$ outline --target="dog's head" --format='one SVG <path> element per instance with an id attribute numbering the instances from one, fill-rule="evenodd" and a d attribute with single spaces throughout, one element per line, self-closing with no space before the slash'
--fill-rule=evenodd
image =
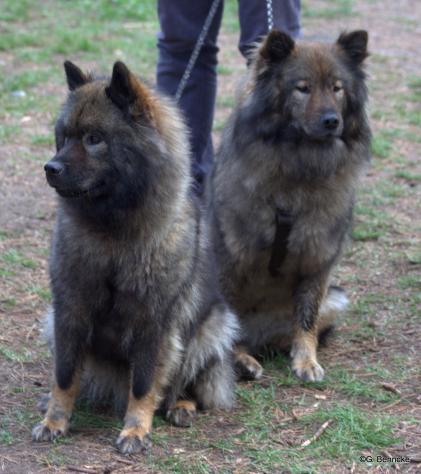
<path id="1" fill-rule="evenodd" d="M 119 191 L 119 169 L 126 160 L 130 161 L 130 149 L 125 150 L 127 156 L 116 159 L 116 154 L 120 155 L 122 151 L 119 146 L 125 139 L 130 143 L 137 127 L 150 120 L 149 102 L 146 88 L 134 77 L 123 63 L 115 63 L 111 81 L 94 80 L 92 76 L 84 73 L 71 62 L 66 61 L 64 65 L 70 94 L 55 127 L 56 147 L 56 155 L 44 166 L 48 183 L 64 198 L 84 198 L 92 200 L 106 197 Z M 141 165 L 140 160 L 131 160 L 133 180 L 141 180 L 146 172 L 135 174 L 133 167 Z M 139 192 L 143 183 L 138 182 Z"/>
<path id="2" fill-rule="evenodd" d="M 55 129 L 56 145 L 56 154 L 45 166 L 47 181 L 66 202 L 84 211 L 88 208 L 95 208 L 91 214 L 97 214 L 103 211 L 104 216 L 116 209 L 135 209 L 151 195 L 157 206 L 165 207 L 188 187 L 189 154 L 184 125 L 174 108 L 163 99 L 159 98 L 121 62 L 114 63 L 111 79 L 96 79 L 67 60 L 64 65 L 69 91 L 68 98 L 57 121 Z"/>
<path id="3" fill-rule="evenodd" d="M 274 29 L 264 40 L 256 53 L 254 68 L 256 87 L 265 99 L 267 111 L 271 111 L 275 124 L 278 115 L 283 123 L 288 123 L 299 136 L 315 142 L 324 142 L 341 137 L 349 132 L 353 124 L 347 120 L 356 108 L 363 106 L 366 98 L 366 92 L 364 82 L 363 61 L 368 56 L 367 47 L 368 35 L 364 30 L 341 34 L 333 45 L 305 43 L 297 43 L 287 34 Z"/>

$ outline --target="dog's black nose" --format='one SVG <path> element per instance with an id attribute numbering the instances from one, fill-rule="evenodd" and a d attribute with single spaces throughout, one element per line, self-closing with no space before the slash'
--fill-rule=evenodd
<path id="1" fill-rule="evenodd" d="M 49 175 L 58 175 L 62 173 L 64 169 L 64 165 L 62 163 L 55 161 L 50 161 L 45 164 L 44 169 L 48 176 Z"/>
<path id="2" fill-rule="evenodd" d="M 324 128 L 328 130 L 334 130 L 338 127 L 339 123 L 338 115 L 334 112 L 327 112 L 321 118 Z"/>

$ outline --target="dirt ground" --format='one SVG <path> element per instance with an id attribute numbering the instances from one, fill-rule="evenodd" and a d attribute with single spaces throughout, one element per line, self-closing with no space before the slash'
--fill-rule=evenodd
<path id="1" fill-rule="evenodd" d="M 238 404 L 232 413 L 201 414 L 191 432 L 171 427 L 157 419 L 154 435 L 154 446 L 150 455 L 123 458 L 112 447 L 120 426 L 111 413 L 92 414 L 82 407 L 76 415 L 71 436 L 52 445 L 30 443 L 31 426 L 40 418 L 35 408 L 38 397 L 49 389 L 51 360 L 40 334 L 40 321 L 49 301 L 47 265 L 49 240 L 55 214 L 55 195 L 45 182 L 42 165 L 53 152 L 53 143 L 37 143 L 28 137 L 50 135 L 56 110 L 34 110 L 24 115 L 3 114 L 1 119 L 24 132 L 21 139 L 1 140 L 0 152 L 0 473 L 21 473 L 80 472 L 84 473 L 203 472 L 321 472 L 421 472 L 421 378 L 420 365 L 421 343 L 420 319 L 421 299 L 420 155 L 421 33 L 421 2 L 414 0 L 361 0 L 352 2 L 352 12 L 324 11 L 325 2 L 311 2 L 313 10 L 304 12 L 304 40 L 333 40 L 342 29 L 362 28 L 369 30 L 371 58 L 368 62 L 371 118 L 374 134 L 373 163 L 361 185 L 358 199 L 354 236 L 336 273 L 336 281 L 344 286 L 352 302 L 352 307 L 336 334 L 320 352 L 320 359 L 328 374 L 327 382 L 314 385 L 294 382 L 283 356 L 265 362 L 266 374 L 259 383 L 241 384 L 238 390 Z M 228 30 L 221 32 L 221 62 L 230 72 L 221 74 L 215 125 L 216 142 L 231 105 L 236 83 L 245 65 L 236 50 L 237 34 Z M 372 428 L 354 420 L 354 411 L 342 412 L 337 408 L 350 401 L 358 414 L 369 417 L 373 426 L 389 427 L 391 440 L 367 440 L 359 430 Z M 2 50 L 0 54 L 0 65 L 10 73 L 25 70 L 29 63 L 15 60 L 12 53 Z M 375 453 L 388 457 L 408 456 L 409 463 L 363 463 L 360 458 Z M 64 98 L 64 80 L 62 86 L 52 81 L 35 88 L 41 94 Z M 311 452 L 300 445 L 315 434 L 324 422 L 330 422 L 327 431 L 311 442 Z M 339 7 L 349 2 L 339 1 Z"/>

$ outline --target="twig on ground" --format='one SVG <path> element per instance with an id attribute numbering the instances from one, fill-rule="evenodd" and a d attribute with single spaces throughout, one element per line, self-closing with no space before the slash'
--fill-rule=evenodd
<path id="1" fill-rule="evenodd" d="M 98 471 L 90 469 L 80 467 L 69 465 L 68 464 L 67 469 L 70 471 L 83 473 L 90 474 L 97 474 L 98 472 Z"/>
<path id="2" fill-rule="evenodd" d="M 315 441 L 320 438 L 320 437 L 323 433 L 329 426 L 332 422 L 334 420 L 330 419 L 329 419 L 321 425 L 321 426 L 312 437 L 308 439 L 301 443 L 301 448 L 307 447 L 309 445 Z"/>
<path id="3" fill-rule="evenodd" d="M 9 462 L 16 464 L 18 464 L 18 461 L 12 459 L 2 454 L 0 455 L 0 459 L 3 459 Z"/>
<path id="4" fill-rule="evenodd" d="M 399 389 L 397 389 L 394 385 L 387 383 L 383 383 L 382 382 L 381 387 L 387 391 L 392 392 L 398 395 L 399 396 L 403 395 L 402 394 Z"/>

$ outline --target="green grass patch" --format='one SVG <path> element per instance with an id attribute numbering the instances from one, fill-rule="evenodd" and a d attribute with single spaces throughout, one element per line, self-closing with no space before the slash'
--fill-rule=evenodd
<path id="1" fill-rule="evenodd" d="M 331 381 L 331 386 L 350 397 L 355 398 L 374 400 L 377 402 L 389 402 L 398 398 L 397 395 L 393 394 L 382 389 L 378 382 L 379 381 L 370 381 L 370 379 L 362 379 L 350 372 L 349 369 L 341 369 L 332 369 L 328 372 L 328 376 Z"/>
<path id="2" fill-rule="evenodd" d="M 20 265 L 26 268 L 34 269 L 37 267 L 37 263 L 32 259 L 27 257 L 21 252 L 15 249 L 11 248 L 3 253 L 2 260 L 10 265 Z"/>
<path id="3" fill-rule="evenodd" d="M 30 0 L 13 0 L 15 1 L 7 0 L 3 0 L 0 11 L 0 21 L 22 21 L 27 20 L 29 16 L 30 8 Z"/>
<path id="4" fill-rule="evenodd" d="M 302 13 L 303 17 L 313 18 L 313 17 L 330 19 L 343 17 L 347 17 L 353 15 L 357 15 L 353 8 L 354 4 L 354 0 L 325 0 L 321 2 L 322 6 L 318 7 L 314 6 L 310 0 L 302 1 Z"/>
<path id="5" fill-rule="evenodd" d="M 376 190 L 367 190 L 367 196 L 369 199 L 360 200 L 355 207 L 355 222 L 352 234 L 352 238 L 357 241 L 361 241 L 376 240 L 385 235 L 390 228 L 390 217 L 384 210 L 378 209 L 378 205 L 383 203 L 385 194 L 380 192 L 380 190 L 377 186 Z M 380 201 L 375 197 L 377 192 L 381 197 Z"/>
<path id="6" fill-rule="evenodd" d="M 16 137 L 20 136 L 21 132 L 21 127 L 17 125 L 13 124 L 0 124 L 0 143 L 3 144 L 13 142 L 15 141 Z"/>
<path id="7" fill-rule="evenodd" d="M 413 173 L 409 171 L 405 170 L 400 170 L 395 173 L 396 177 L 404 179 L 407 181 L 412 182 L 421 182 L 421 174 L 417 173 Z"/>
<path id="8" fill-rule="evenodd" d="M 381 227 L 374 223 L 368 222 L 361 222 L 356 224 L 352 232 L 352 238 L 357 241 L 365 241 L 376 240 L 385 235 L 385 230 Z"/>
<path id="9" fill-rule="evenodd" d="M 381 131 L 374 135 L 371 143 L 372 153 L 376 156 L 381 158 L 385 158 L 389 157 L 393 147 L 393 142 L 391 138 L 389 133 L 385 131 Z"/>
<path id="10" fill-rule="evenodd" d="M 234 107 L 235 103 L 235 98 L 231 96 L 224 96 L 226 95 L 217 97 L 217 106 L 220 107 L 228 108 L 232 109 Z"/>
<path id="11" fill-rule="evenodd" d="M 411 76 L 409 79 L 408 83 L 408 87 L 411 91 L 412 92 L 411 96 L 411 100 L 412 100 L 416 102 L 421 102 L 421 76 Z"/>
<path id="12" fill-rule="evenodd" d="M 413 99 L 413 97 L 404 96 L 402 99 L 397 101 L 395 105 L 394 109 L 398 118 L 404 122 L 408 123 L 408 124 L 417 126 L 421 126 L 421 111 L 417 108 L 413 108 L 411 103 L 405 102 L 409 99 Z"/>
<path id="13" fill-rule="evenodd" d="M 0 429 L 0 445 L 9 445 L 13 443 L 14 442 L 14 438 L 12 434 L 9 430 L 1 428 Z"/>
<path id="14" fill-rule="evenodd" d="M 32 69 L 4 78 L 1 85 L 1 92 L 6 93 L 10 93 L 14 91 L 21 90 L 27 91 L 29 89 L 37 85 L 46 81 L 50 76 L 49 71 L 45 70 L 36 69 Z"/>
<path id="15" fill-rule="evenodd" d="M 17 301 L 16 298 L 12 297 L 14 298 L 7 298 L 0 301 L 0 303 L 4 305 L 5 307 L 10 309 L 11 308 L 15 307 L 17 305 Z M 1 269 L 0 271 L 0 276 L 1 274 Z"/>
<path id="16" fill-rule="evenodd" d="M 53 54 L 69 55 L 73 55 L 80 52 L 87 53 L 98 53 L 101 49 L 99 41 L 90 37 L 90 34 L 85 32 L 85 30 L 77 29 L 65 29 L 61 27 L 57 29 L 54 35 L 55 39 L 54 43 L 51 45 L 50 50 Z"/>
<path id="17" fill-rule="evenodd" d="M 183 459 L 180 455 L 174 454 L 176 455 L 169 455 L 159 458 L 148 457 L 147 460 L 148 464 L 157 472 L 162 472 L 174 474 L 210 474 L 215 472 L 214 467 L 213 469 L 205 459 Z M 227 473 L 230 471 L 217 471 L 221 473 Z"/>
<path id="18" fill-rule="evenodd" d="M 55 141 L 54 135 L 51 133 L 52 134 L 45 135 L 35 134 L 31 136 L 31 142 L 33 145 L 37 145 L 46 146 L 46 145 L 50 146 L 54 145 Z"/>
<path id="19" fill-rule="evenodd" d="M 217 69 L 217 74 L 222 75 L 229 75 L 233 74 L 234 71 L 233 68 L 222 64 L 218 64 Z"/>
<path id="20" fill-rule="evenodd" d="M 6 51 L 6 52 L 20 48 L 27 47 L 34 47 L 39 46 L 39 38 L 32 33 L 28 33 L 6 28 L 0 36 L 0 51 Z"/>
<path id="21" fill-rule="evenodd" d="M 313 413 L 298 419 L 297 423 L 302 433 L 302 439 L 295 439 L 296 446 L 286 447 L 277 445 L 274 441 L 279 435 L 281 428 L 278 423 L 271 423 L 271 415 L 277 403 L 270 390 L 255 386 L 239 390 L 240 401 L 247 406 L 240 418 L 247 429 L 235 440 L 229 437 L 219 440 L 217 445 L 222 451 L 237 450 L 240 445 L 242 450 L 241 456 L 247 457 L 251 462 L 250 466 L 261 472 L 281 472 L 287 459 L 288 472 L 296 473 L 325 472 L 322 463 L 327 460 L 335 460 L 341 464 L 357 462 L 363 451 L 378 452 L 398 441 L 393 431 L 398 421 L 395 417 L 367 411 L 350 402 L 339 402 L 325 406 Z M 371 395 L 371 399 L 382 399 L 381 395 L 374 392 L 374 388 L 359 385 L 351 378 L 343 376 L 341 382 L 353 396 Z M 321 425 L 329 420 L 331 424 L 321 436 L 304 450 L 299 448 L 301 442 L 311 437 Z"/>
<path id="22" fill-rule="evenodd" d="M 10 361 L 15 362 L 27 362 L 33 359 L 31 355 L 28 351 L 22 352 L 18 352 L 2 344 L 0 344 L 0 354 Z"/>
<path id="23" fill-rule="evenodd" d="M 238 33 L 240 29 L 239 25 L 238 14 L 238 2 L 233 0 L 229 0 L 224 2 L 224 12 L 222 20 L 223 29 L 231 33 Z M 266 5 L 263 7 L 266 8 Z"/>
<path id="24" fill-rule="evenodd" d="M 325 458 L 335 459 L 340 458 L 350 461 L 356 461 L 363 450 L 370 450 L 374 452 L 398 442 L 398 438 L 393 434 L 393 430 L 398 421 L 397 418 L 379 413 L 368 412 L 350 403 L 342 404 L 338 404 L 319 411 L 304 418 L 303 423 L 317 422 L 322 423 L 328 420 L 332 420 L 332 424 L 321 437 L 317 444 L 313 448 L 315 452 L 324 453 Z"/>
<path id="25" fill-rule="evenodd" d="M 399 288 L 404 289 L 416 289 L 421 290 L 421 275 L 413 274 L 410 274 L 403 276 L 398 279 L 398 284 Z"/>
<path id="26" fill-rule="evenodd" d="M 99 412 L 95 407 L 88 403 L 78 402 L 72 418 L 72 423 L 76 429 L 79 428 L 87 428 L 110 429 L 119 432 L 123 426 L 122 421 L 110 410 L 110 414 L 97 413 Z"/>
<path id="27" fill-rule="evenodd" d="M 30 294 L 34 294 L 44 301 L 47 302 L 51 301 L 51 293 L 48 287 L 44 287 L 36 285 L 32 285 L 27 288 L 27 290 Z"/>

